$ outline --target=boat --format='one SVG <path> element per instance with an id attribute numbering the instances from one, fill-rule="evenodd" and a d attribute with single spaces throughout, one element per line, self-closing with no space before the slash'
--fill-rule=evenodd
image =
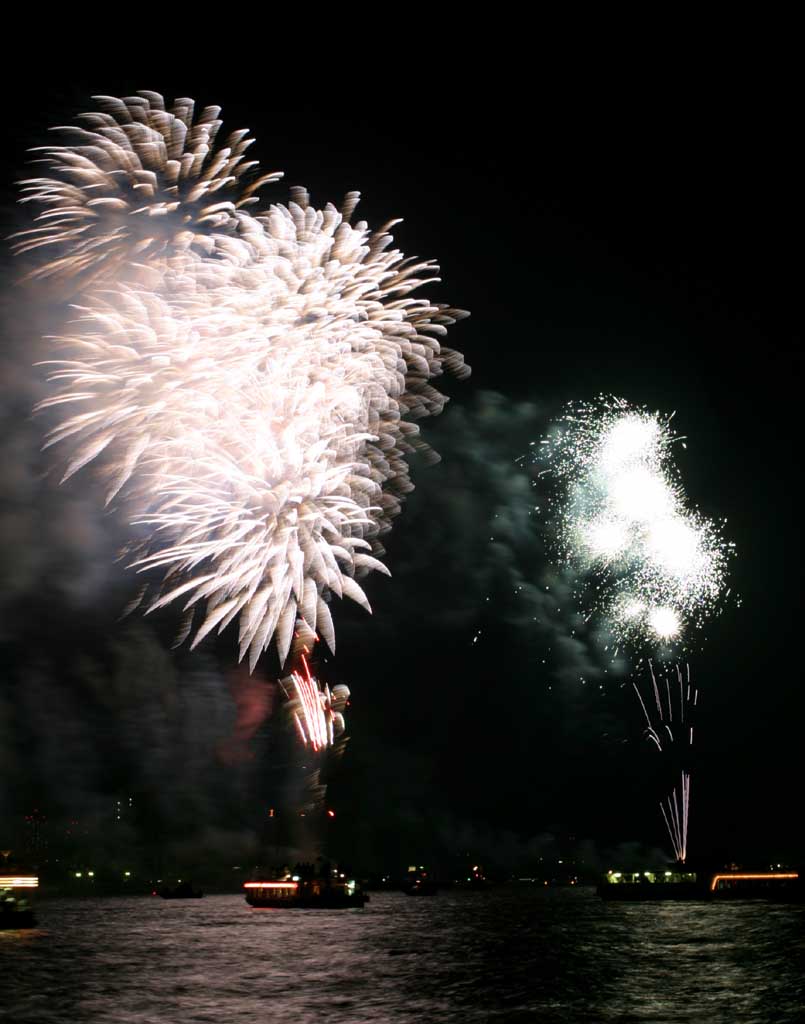
<path id="1" fill-rule="evenodd" d="M 257 880 L 244 883 L 246 902 L 254 908 L 344 909 L 363 906 L 369 897 L 358 885 L 356 881 L 329 877 L 305 878 L 294 876 L 285 879 Z"/>
<path id="2" fill-rule="evenodd" d="M 746 899 L 761 899 L 779 902 L 805 902 L 805 886 L 797 871 L 748 872 L 736 871 L 727 871 L 710 876 L 708 883 L 708 897 L 715 900 Z"/>
<path id="3" fill-rule="evenodd" d="M 789 871 L 746 872 L 735 869 L 699 874 L 678 866 L 670 870 L 634 872 L 609 871 L 596 890 L 601 899 L 612 901 L 705 900 L 719 901 L 733 899 L 758 899 L 789 902 L 801 902 L 805 896 L 805 889 L 797 872 Z"/>
<path id="4" fill-rule="evenodd" d="M 423 896 L 434 895 L 438 890 L 438 886 L 428 872 L 423 870 L 409 869 L 408 874 L 402 886 L 402 890 L 406 895 L 413 896 Z"/>
<path id="5" fill-rule="evenodd" d="M 425 896 L 434 895 L 438 890 L 437 884 L 430 879 L 417 878 L 413 880 L 407 880 L 403 885 L 402 890 L 406 895 L 413 896 Z"/>
<path id="6" fill-rule="evenodd" d="M 32 928 L 36 926 L 36 920 L 33 910 L 29 904 L 29 900 L 39 883 L 38 876 L 29 872 L 19 872 L 15 874 L 8 874 L 0 875 L 0 930 L 11 930 Z"/>
<path id="7" fill-rule="evenodd" d="M 693 900 L 706 898 L 706 893 L 703 886 L 699 884 L 697 872 L 678 870 L 631 872 L 609 871 L 597 888 L 597 893 L 602 899 L 620 901 L 659 900 Z"/>
<path id="8" fill-rule="evenodd" d="M 162 887 L 159 891 L 159 895 L 164 899 L 195 899 L 202 898 L 204 894 L 201 890 L 195 889 L 189 881 L 183 881 L 172 887 L 168 886 Z"/>

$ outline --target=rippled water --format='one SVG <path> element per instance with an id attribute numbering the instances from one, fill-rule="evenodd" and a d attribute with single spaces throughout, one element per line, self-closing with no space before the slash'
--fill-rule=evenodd
<path id="1" fill-rule="evenodd" d="M 345 1024 L 454 1021 L 617 1022 L 696 1022 L 741 1024 L 805 1022 L 805 907 L 754 903 L 604 904 L 589 890 L 500 889 L 485 893 L 442 893 L 429 899 L 379 892 L 363 910 L 335 911 L 250 910 L 239 895 L 178 902 L 147 898 L 39 902 L 39 930 L 0 934 L 0 1017 L 20 1023 L 99 1022 L 184 1024 L 188 1022 L 341 1022 Z"/>

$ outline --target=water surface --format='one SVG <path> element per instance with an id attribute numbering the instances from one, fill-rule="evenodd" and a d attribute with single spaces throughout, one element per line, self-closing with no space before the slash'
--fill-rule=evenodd
<path id="1" fill-rule="evenodd" d="M 105 1022 L 124 1024 L 285 1021 L 291 1024 L 325 1021 L 349 1024 L 420 1022 L 594 1022 L 780 1024 L 805 1022 L 805 907 L 754 902 L 613 904 L 600 902 L 591 889 L 543 890 L 527 887 L 478 893 L 444 892 L 434 897 L 411 898 L 395 893 L 375 893 L 366 908 L 345 911 L 251 910 L 238 895 L 184 901 L 138 898 L 39 901 L 40 927 L 32 932 L 0 933 L 0 1017 L 22 1024 Z"/>

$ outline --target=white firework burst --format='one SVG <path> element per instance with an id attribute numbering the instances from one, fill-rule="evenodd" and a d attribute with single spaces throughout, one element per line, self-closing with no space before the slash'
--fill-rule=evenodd
<path id="1" fill-rule="evenodd" d="M 255 162 L 244 161 L 248 133 L 236 132 L 216 151 L 219 108 L 207 108 L 194 124 L 192 100 L 178 100 L 170 113 L 156 93 L 120 100 L 102 98 L 103 112 L 89 115 L 75 145 L 43 150 L 51 175 L 23 182 L 24 200 L 43 206 L 34 229 L 18 237 L 17 249 L 52 254 L 31 275 L 56 278 L 75 289 L 75 315 L 57 340 L 65 358 L 50 363 L 51 395 L 39 406 L 58 418 L 46 442 L 66 449 L 64 480 L 91 462 L 102 479 L 107 502 L 120 501 L 138 538 L 137 571 L 162 573 L 161 588 L 149 611 L 182 598 L 187 609 L 207 608 L 192 643 L 238 619 L 241 658 L 248 652 L 252 668 L 274 637 L 283 662 L 299 619 L 335 647 L 329 600 L 332 594 L 369 605 L 357 579 L 373 569 L 385 572 L 380 541 L 411 485 L 405 456 L 418 449 L 431 456 L 412 420 L 441 412 L 446 400 L 429 382 L 447 369 L 462 377 L 469 373 L 460 354 L 440 345 L 448 327 L 467 313 L 411 294 L 438 277 L 434 263 L 408 260 L 391 246 L 390 223 L 376 231 L 349 221 L 359 195 L 351 192 L 341 208 L 312 209 L 304 189 L 294 190 L 294 201 L 252 213 L 256 189 L 279 174 L 259 175 Z"/>
<path id="2" fill-rule="evenodd" d="M 38 147 L 34 152 L 52 175 L 22 180 L 22 201 L 44 207 L 37 217 L 37 226 L 18 234 L 15 248 L 20 254 L 45 247 L 49 258 L 33 267 L 33 277 L 79 278 L 84 286 L 93 279 L 132 274 L 147 267 L 155 258 L 189 250 L 208 256 L 232 251 L 232 239 L 255 234 L 254 220 L 244 211 L 259 201 L 256 193 L 262 185 L 282 178 L 281 171 L 259 175 L 257 161 L 244 159 L 253 141 L 246 129 L 233 132 L 219 149 L 214 146 L 222 125 L 219 106 L 206 107 L 195 120 L 195 102 L 186 98 L 176 100 L 172 110 L 166 110 L 162 96 L 150 91 L 122 99 L 96 95 L 101 110 L 80 115 L 84 126 L 56 129 L 69 137 L 69 144 Z"/>
<path id="3" fill-rule="evenodd" d="M 558 548 L 562 560 L 596 582 L 589 611 L 603 611 L 618 641 L 653 639 L 668 643 L 678 640 L 689 623 L 700 623 L 719 601 L 732 546 L 722 538 L 721 527 L 688 506 L 673 465 L 672 449 L 676 439 L 668 420 L 618 399 L 601 399 L 595 403 L 572 404 L 560 419 L 553 433 L 542 441 L 538 458 L 547 462 L 559 485 L 552 502 L 558 525 Z"/>

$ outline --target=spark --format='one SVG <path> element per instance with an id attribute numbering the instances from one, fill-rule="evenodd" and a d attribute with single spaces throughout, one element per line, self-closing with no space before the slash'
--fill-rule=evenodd
<path id="1" fill-rule="evenodd" d="M 647 725 L 646 736 L 654 742 L 659 750 L 662 751 L 662 745 L 659 737 L 655 729 L 652 725 L 647 709 L 636 683 L 633 682 L 633 686 L 644 713 Z"/>
<path id="2" fill-rule="evenodd" d="M 50 394 L 37 407 L 56 419 L 46 441 L 63 452 L 63 481 L 91 463 L 104 486 L 106 502 L 120 504 L 132 530 L 135 571 L 161 580 L 148 612 L 180 600 L 191 614 L 204 607 L 191 644 L 238 619 L 240 658 L 248 652 L 250 669 L 273 641 L 284 664 L 294 630 L 301 622 L 335 648 L 330 599 L 348 598 L 371 610 L 358 580 L 373 570 L 388 574 L 381 542 L 411 485 L 406 457 L 416 450 L 435 460 L 413 420 L 440 413 L 447 399 L 429 383 L 447 370 L 463 379 L 469 372 L 460 354 L 441 345 L 448 328 L 467 313 L 412 293 L 439 278 L 434 262 L 410 260 L 392 246 L 391 221 L 376 231 L 350 220 L 360 194 L 349 193 L 341 207 L 312 208 L 306 190 L 295 187 L 288 205 L 259 206 L 258 189 L 281 178 L 245 158 L 249 132 L 237 130 L 218 147 L 219 107 L 207 107 L 196 118 L 192 99 L 178 99 L 170 110 L 156 92 L 126 98 L 96 97 L 101 111 L 82 115 L 85 127 L 67 129 L 69 144 L 42 147 L 37 156 L 47 171 L 22 183 L 22 201 L 40 209 L 33 228 L 16 237 L 17 252 L 37 260 L 28 276 L 52 282 L 73 298 L 75 314 L 56 339 L 63 357 L 49 362 Z"/>

